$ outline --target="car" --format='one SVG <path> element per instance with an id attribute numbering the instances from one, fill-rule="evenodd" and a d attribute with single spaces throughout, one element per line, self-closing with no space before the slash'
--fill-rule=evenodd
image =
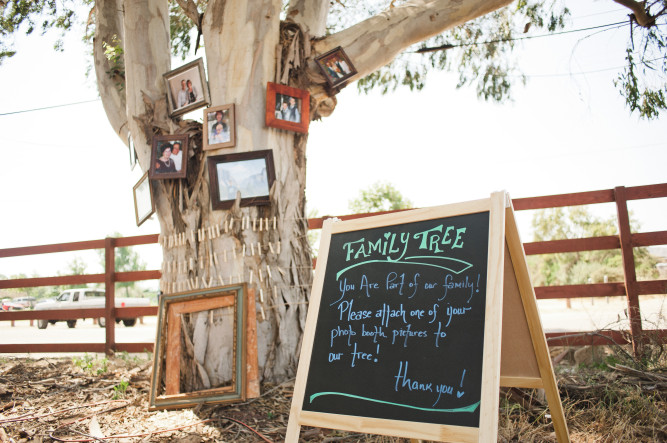
<path id="1" fill-rule="evenodd" d="M 2 307 L 1 307 L 3 311 L 14 311 L 21 310 L 25 309 L 23 304 L 14 302 L 12 299 L 3 299 L 2 303 Z"/>
<path id="2" fill-rule="evenodd" d="M 52 311 L 52 317 L 47 319 L 40 319 L 37 325 L 39 329 L 45 329 L 49 323 L 53 324 L 62 320 L 58 318 L 57 310 L 70 309 L 81 309 L 104 308 L 106 304 L 105 293 L 103 289 L 87 288 L 79 288 L 65 290 L 59 294 L 55 300 L 36 304 L 35 311 Z M 138 307 L 149 306 L 150 302 L 149 298 L 125 298 L 115 297 L 115 307 Z M 130 327 L 135 326 L 137 318 L 117 318 L 116 322 L 122 321 L 125 326 Z M 74 328 L 78 320 L 75 319 L 66 320 L 68 328 Z M 100 327 L 105 327 L 105 318 L 103 317 L 98 319 Z"/>
<path id="3" fill-rule="evenodd" d="M 13 301 L 14 303 L 22 305 L 25 309 L 31 309 L 36 305 L 37 301 L 35 297 L 28 296 L 26 297 L 19 297 L 14 299 Z"/>

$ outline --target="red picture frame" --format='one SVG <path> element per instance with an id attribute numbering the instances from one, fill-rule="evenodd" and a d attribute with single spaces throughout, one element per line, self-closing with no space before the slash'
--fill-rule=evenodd
<path id="1" fill-rule="evenodd" d="M 266 126 L 301 133 L 307 133 L 310 119 L 310 94 L 308 91 L 270 82 L 267 85 L 266 114 Z"/>

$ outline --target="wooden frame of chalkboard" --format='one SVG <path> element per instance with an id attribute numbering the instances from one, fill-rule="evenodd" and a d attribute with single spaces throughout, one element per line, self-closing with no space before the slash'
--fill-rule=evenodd
<path id="1" fill-rule="evenodd" d="M 304 335 L 286 441 L 296 443 L 301 425 L 305 425 L 429 440 L 470 442 L 495 441 L 497 437 L 500 375 L 500 351 L 503 285 L 506 193 L 498 192 L 487 199 L 340 222 L 325 221 Z"/>

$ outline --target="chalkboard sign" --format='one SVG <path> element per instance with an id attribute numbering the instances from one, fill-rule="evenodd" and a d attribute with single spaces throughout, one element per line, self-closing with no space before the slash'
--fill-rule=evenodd
<path id="1" fill-rule="evenodd" d="M 489 212 L 478 213 L 332 235 L 308 377 L 302 409 L 311 411 L 478 427 L 479 419 L 489 226 Z"/>
<path id="2" fill-rule="evenodd" d="M 500 360 L 499 345 L 502 290 L 504 192 L 495 198 L 344 222 L 330 222 L 325 225 L 307 321 L 286 441 L 296 441 L 300 424 L 436 440 L 479 441 L 481 424 L 489 422 L 490 411 L 497 424 L 497 398 Z M 492 400 L 488 393 L 494 391 L 496 400 Z"/>
<path id="3" fill-rule="evenodd" d="M 499 386 L 545 388 L 558 441 L 568 443 L 569 439 L 546 341 L 539 320 L 535 298 L 509 197 L 501 191 L 487 199 L 348 221 L 326 221 L 324 226 L 285 441 L 298 442 L 300 425 L 306 425 L 429 440 L 456 442 L 492 442 L 497 441 Z M 503 374 L 501 368 L 501 346 L 503 350 Z"/>

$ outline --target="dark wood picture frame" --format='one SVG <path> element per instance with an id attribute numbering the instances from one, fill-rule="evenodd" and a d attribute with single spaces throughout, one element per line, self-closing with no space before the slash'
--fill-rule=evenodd
<path id="1" fill-rule="evenodd" d="M 275 174 L 272 150 L 253 151 L 214 156 L 208 156 L 207 161 L 209 174 L 212 209 L 227 209 L 233 206 L 238 190 L 241 194 L 240 207 L 264 205 L 270 204 L 269 193 L 275 179 Z"/>
<path id="2" fill-rule="evenodd" d="M 210 95 L 202 57 L 187 64 L 163 74 L 164 79 L 167 92 L 167 100 L 169 115 L 172 117 L 178 116 L 202 107 L 210 105 Z M 179 93 L 182 89 L 182 82 L 186 82 L 186 91 L 188 81 L 189 81 L 196 96 L 194 103 L 189 101 L 189 95 L 184 96 L 186 101 L 184 104 L 179 97 Z"/>
<path id="3" fill-rule="evenodd" d="M 203 150 L 213 150 L 223 148 L 234 147 L 236 143 L 236 135 L 235 108 L 234 104 L 228 104 L 220 106 L 211 107 L 204 109 L 204 124 L 203 126 L 206 132 L 202 134 L 203 146 Z M 221 118 L 220 122 L 224 126 L 226 123 L 229 140 L 216 142 L 214 134 L 218 120 L 218 114 Z"/>
<path id="4" fill-rule="evenodd" d="M 149 410 L 182 408 L 211 403 L 231 403 L 246 400 L 247 379 L 246 356 L 248 349 L 246 327 L 246 319 L 248 290 L 245 284 L 241 284 L 160 296 L 158 312 L 158 324 L 149 399 Z M 183 352 L 181 346 L 183 332 L 181 319 L 183 315 L 197 313 L 232 307 L 234 319 L 232 377 L 230 385 L 221 387 L 189 392 L 181 392 L 180 371 Z"/>
<path id="5" fill-rule="evenodd" d="M 148 176 L 148 172 L 146 172 L 133 187 L 134 207 L 137 226 L 140 226 L 155 213 L 155 205 L 152 185 Z"/>
<path id="6" fill-rule="evenodd" d="M 267 85 L 266 112 L 266 126 L 302 133 L 307 133 L 310 119 L 310 94 L 308 91 L 270 82 Z M 290 103 L 294 98 L 295 104 Z"/>
<path id="7" fill-rule="evenodd" d="M 348 79 L 358 73 L 356 69 L 342 47 L 337 47 L 315 58 L 316 63 L 324 75 L 330 87 L 334 88 L 344 85 Z"/>
<path id="8" fill-rule="evenodd" d="M 188 136 L 184 134 L 182 135 L 159 135 L 153 137 L 151 153 L 151 162 L 149 170 L 149 176 L 151 180 L 164 179 L 185 178 L 187 173 L 188 145 Z M 168 145 L 171 145 L 171 149 L 175 143 L 180 143 L 180 169 L 176 169 L 179 161 L 173 157 L 173 150 L 165 161 L 160 160 L 163 154 L 162 149 Z M 172 162 L 175 170 L 172 171 L 168 169 L 165 172 L 165 168 L 171 168 Z"/>

